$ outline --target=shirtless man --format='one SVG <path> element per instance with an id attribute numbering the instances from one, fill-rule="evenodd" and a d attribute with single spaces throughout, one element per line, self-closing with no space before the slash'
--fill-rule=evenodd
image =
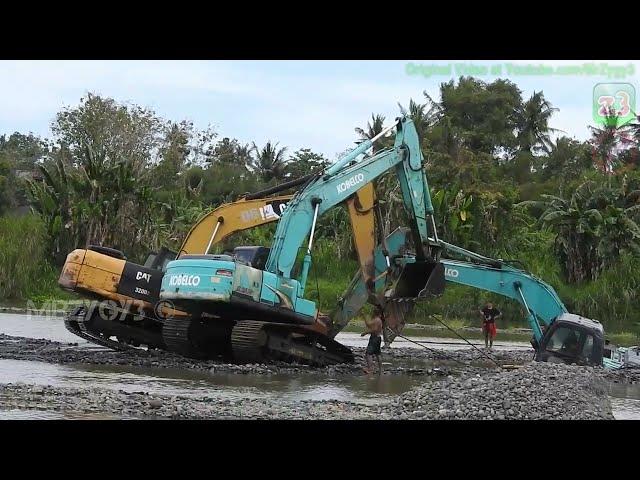
<path id="1" fill-rule="evenodd" d="M 368 323 L 365 319 L 367 330 L 361 334 L 361 336 L 370 335 L 365 355 L 367 366 L 364 370 L 367 374 L 372 373 L 373 360 L 375 356 L 378 367 L 378 374 L 382 373 L 381 353 L 382 333 L 383 329 L 382 314 L 380 307 L 375 306 L 374 315 Z"/>

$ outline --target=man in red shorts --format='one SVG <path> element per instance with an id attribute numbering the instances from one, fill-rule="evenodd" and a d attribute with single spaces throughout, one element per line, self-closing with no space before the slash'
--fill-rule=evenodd
<path id="1" fill-rule="evenodd" d="M 491 302 L 487 302 L 484 308 L 479 311 L 479 312 L 482 317 L 482 330 L 484 334 L 485 342 L 485 347 L 490 350 L 493 348 L 493 341 L 496 335 L 496 325 L 495 320 L 503 315 L 496 307 L 495 309 Z"/>

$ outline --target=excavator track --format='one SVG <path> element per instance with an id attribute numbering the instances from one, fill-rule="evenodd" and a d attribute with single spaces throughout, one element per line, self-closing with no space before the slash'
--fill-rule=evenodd
<path id="1" fill-rule="evenodd" d="M 94 302 L 89 305 L 82 305 L 73 309 L 65 319 L 65 327 L 69 332 L 94 344 L 118 351 L 125 351 L 140 350 L 139 345 L 146 345 L 151 349 L 156 348 L 165 349 L 164 344 L 157 334 L 144 329 L 129 326 L 121 322 L 117 324 L 117 331 L 105 331 L 97 320 L 100 313 L 100 303 Z M 117 315 L 125 313 L 122 309 L 109 305 L 110 310 Z M 119 340 L 111 340 L 114 335 Z"/>
<path id="2" fill-rule="evenodd" d="M 172 352 L 186 357 L 200 359 L 212 359 L 220 357 L 230 357 L 230 344 L 231 324 L 220 319 L 205 319 L 198 317 L 167 317 L 164 321 L 162 332 L 164 343 L 167 349 Z"/>
<path id="3" fill-rule="evenodd" d="M 236 323 L 232 331 L 231 342 L 233 356 L 236 361 L 243 363 L 256 363 L 263 361 L 263 349 L 265 345 L 266 337 L 266 332 L 263 330 L 264 322 L 250 321 L 241 321 Z"/>
<path id="4" fill-rule="evenodd" d="M 174 317 L 165 319 L 162 330 L 163 339 L 169 351 L 176 353 L 180 355 L 192 358 L 203 358 L 206 353 L 201 351 L 191 343 L 190 332 L 192 329 L 193 318 L 186 318 Z"/>
<path id="5" fill-rule="evenodd" d="M 64 323 L 67 330 L 75 335 L 88 341 L 94 344 L 118 351 L 123 351 L 140 350 L 130 345 L 116 341 L 107 338 L 99 333 L 91 331 L 91 315 L 97 314 L 97 309 L 85 306 L 81 306 L 76 308 L 65 318 Z M 89 318 L 86 317 L 89 313 Z"/>
<path id="6" fill-rule="evenodd" d="M 353 353 L 350 349 L 327 336 L 300 326 L 276 323 L 243 320 L 237 322 L 233 329 L 231 337 L 231 344 L 234 360 L 243 363 L 258 363 L 278 360 L 293 363 L 304 363 L 316 366 L 323 366 L 341 363 L 350 363 L 354 361 Z"/>

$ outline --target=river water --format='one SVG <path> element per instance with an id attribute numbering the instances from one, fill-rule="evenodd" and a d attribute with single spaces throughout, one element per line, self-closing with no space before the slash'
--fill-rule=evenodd
<path id="1" fill-rule="evenodd" d="M 144 391 L 149 393 L 200 397 L 205 396 L 221 399 L 276 397 L 282 401 L 334 399 L 368 404 L 389 401 L 395 395 L 402 393 L 423 382 L 424 378 L 408 375 L 357 376 L 351 375 L 329 375 L 321 373 L 287 374 L 238 374 L 201 372 L 172 368 L 152 368 L 115 365 L 89 365 L 85 364 L 61 365 L 35 361 L 0 359 L 0 383 L 22 383 L 36 385 L 50 385 L 56 387 L 78 387 L 89 386 L 133 392 Z M 77 337 L 66 330 L 61 317 L 49 317 L 37 315 L 0 314 L 0 334 L 78 343 L 78 348 L 103 349 Z M 610 395 L 615 417 L 619 419 L 640 419 L 640 385 L 611 384 Z M 68 414 L 33 410 L 0 410 L 0 419 L 54 419 L 113 418 L 105 415 Z M 450 350 L 470 347 L 459 339 L 425 338 L 412 337 L 411 340 L 425 342 L 431 348 Z M 336 340 L 350 346 L 364 346 L 367 340 L 354 333 L 340 333 Z M 495 349 L 528 348 L 526 344 L 515 342 L 497 342 Z M 394 346 L 421 348 L 403 339 L 396 339 Z"/>

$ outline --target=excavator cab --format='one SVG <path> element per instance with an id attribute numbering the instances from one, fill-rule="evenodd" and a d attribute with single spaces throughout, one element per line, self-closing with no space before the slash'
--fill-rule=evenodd
<path id="1" fill-rule="evenodd" d="M 177 253 L 170 250 L 164 247 L 162 247 L 159 252 L 151 252 L 148 256 L 145 262 L 144 267 L 150 269 L 163 271 L 166 269 L 166 265 L 171 261 L 177 259 Z"/>
<path id="2" fill-rule="evenodd" d="M 599 322 L 574 314 L 564 313 L 558 317 L 545 331 L 541 341 L 532 340 L 532 343 L 536 351 L 535 360 L 556 363 L 561 363 L 596 366 L 602 364 L 604 349 L 604 331 L 602 326 Z"/>

